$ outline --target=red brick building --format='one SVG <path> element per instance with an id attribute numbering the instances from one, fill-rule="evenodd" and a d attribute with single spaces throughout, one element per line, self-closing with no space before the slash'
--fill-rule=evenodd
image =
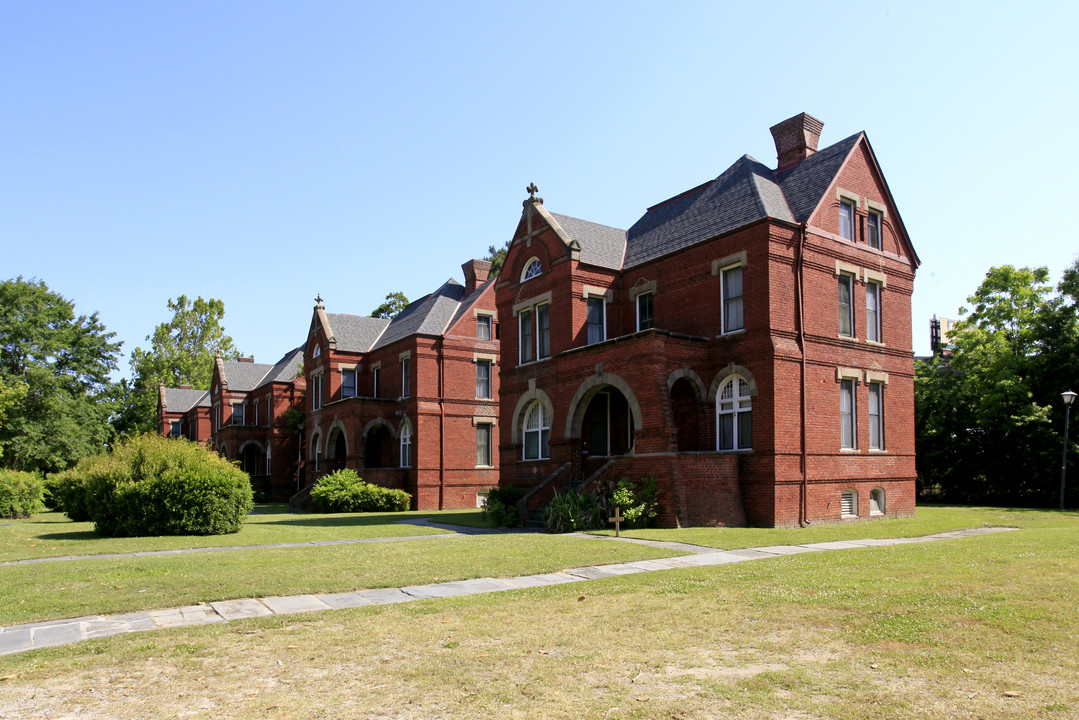
<path id="1" fill-rule="evenodd" d="M 415 509 L 475 508 L 489 489 L 497 485 L 499 329 L 489 262 L 474 259 L 464 265 L 465 285 L 451 279 L 434 292 L 410 304 L 392 319 L 328 313 L 320 299 L 314 310 L 306 342 L 272 365 L 254 363 L 252 357 L 233 361 L 216 360 L 210 391 L 160 388 L 159 417 L 161 432 L 207 443 L 224 456 L 237 461 L 251 477 L 253 488 L 271 498 L 303 505 L 315 481 L 335 468 L 352 467 L 368 482 L 410 492 Z"/>
<path id="2" fill-rule="evenodd" d="M 715 179 L 653 206 L 627 231 L 548 212 L 532 186 L 496 287 L 496 311 L 505 324 L 501 373 L 501 482 L 526 488 L 528 511 L 542 506 L 561 486 L 652 475 L 659 483 L 664 523 L 787 526 L 877 516 L 905 516 L 914 512 L 913 375 L 910 300 L 918 260 L 867 137 L 862 132 L 817 151 L 822 122 L 803 113 L 771 128 L 779 160 L 774 170 L 745 155 Z"/>
<path id="3" fill-rule="evenodd" d="M 499 484 L 495 456 L 498 441 L 499 343 L 493 281 L 488 280 L 490 263 L 475 259 L 464 265 L 465 286 L 451 279 L 434 292 L 408 305 L 393 320 L 327 312 L 321 301 L 315 307 L 304 351 L 304 375 L 307 381 L 306 457 L 309 483 L 338 467 L 355 468 L 366 481 L 410 492 L 416 509 L 476 508 L 487 490 Z"/>

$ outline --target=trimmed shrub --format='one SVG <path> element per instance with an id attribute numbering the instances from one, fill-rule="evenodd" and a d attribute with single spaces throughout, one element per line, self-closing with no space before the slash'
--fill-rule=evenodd
<path id="1" fill-rule="evenodd" d="M 0 470 L 0 517 L 9 518 L 25 518 L 44 509 L 42 481 L 32 473 L 9 470 Z"/>
<path id="2" fill-rule="evenodd" d="M 411 495 L 403 490 L 390 489 L 367 483 L 352 469 L 341 469 L 321 478 L 313 488 L 310 497 L 318 511 L 326 513 L 385 512 L 404 511 L 410 509 Z"/>
<path id="3" fill-rule="evenodd" d="M 544 524 L 547 531 L 554 533 L 574 532 L 580 530 L 599 529 L 606 526 L 608 514 L 602 500 L 598 495 L 586 492 L 582 493 L 573 488 L 567 488 L 557 493 L 546 507 L 544 517 Z"/>
<path id="4" fill-rule="evenodd" d="M 101 454 L 86 457 L 80 460 L 76 466 L 62 472 L 51 474 L 46 481 L 46 504 L 65 513 L 71 521 L 82 522 L 91 520 L 87 503 L 87 491 L 85 481 L 93 466 L 115 462 L 109 455 Z"/>
<path id="5" fill-rule="evenodd" d="M 495 527 L 517 527 L 520 523 L 520 518 L 517 508 L 517 504 L 524 495 L 524 491 L 514 486 L 498 486 L 490 489 L 484 508 L 484 519 Z"/>
<path id="6" fill-rule="evenodd" d="M 88 513 L 99 533 L 110 536 L 167 535 L 204 535 L 234 533 L 239 530 L 253 506 L 250 480 L 246 473 L 208 449 L 187 440 L 146 434 L 121 441 L 109 455 L 77 467 Z"/>
<path id="7" fill-rule="evenodd" d="M 625 476 L 618 483 L 611 497 L 611 504 L 619 508 L 628 528 L 643 528 L 648 526 L 657 515 L 659 507 L 656 501 L 658 489 L 655 479 L 651 477 L 644 477 L 638 483 Z"/>

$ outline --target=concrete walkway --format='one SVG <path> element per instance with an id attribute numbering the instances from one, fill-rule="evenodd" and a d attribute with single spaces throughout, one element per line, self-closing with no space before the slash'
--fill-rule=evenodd
<path id="1" fill-rule="evenodd" d="M 645 572 L 723 564 L 812 552 L 920 543 L 1010 531 L 1014 529 L 998 527 L 955 531 L 915 538 L 869 539 L 742 549 L 726 551 L 685 544 L 591 535 L 583 536 L 601 540 L 631 542 L 694 553 L 685 556 L 570 569 L 560 572 L 499 579 L 485 578 L 346 593 L 239 599 L 167 609 L 106 616 L 94 616 L 0 627 L 0 655 L 74 643 L 95 638 L 154 629 L 211 624 L 246 618 L 300 613 L 363 606 L 407 602 L 420 599 L 461 596 L 585 581 Z M 348 540 L 278 545 L 273 547 L 340 544 Z M 435 535 L 396 539 L 422 539 L 454 535 Z M 139 556 L 163 553 L 134 553 Z M 379 538 L 371 541 L 388 541 L 393 539 Z"/>

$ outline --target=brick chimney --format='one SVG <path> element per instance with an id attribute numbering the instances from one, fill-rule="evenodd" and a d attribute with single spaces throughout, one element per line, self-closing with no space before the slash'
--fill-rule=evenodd
<path id="1" fill-rule="evenodd" d="M 254 356 L 248 357 L 244 357 L 242 356 L 237 358 L 237 362 L 244 363 L 254 363 Z"/>
<path id="2" fill-rule="evenodd" d="M 808 114 L 803 112 L 770 128 L 776 148 L 778 160 L 777 170 L 782 171 L 792 168 L 817 151 L 820 134 L 823 127 L 823 122 Z"/>
<path id="3" fill-rule="evenodd" d="M 193 387 L 189 384 L 180 384 L 177 389 L 185 390 L 189 390 Z"/>
<path id="4" fill-rule="evenodd" d="M 491 263 L 484 260 L 474 259 L 462 265 L 465 281 L 465 290 L 466 294 L 470 294 L 481 284 L 487 281 L 491 267 Z"/>

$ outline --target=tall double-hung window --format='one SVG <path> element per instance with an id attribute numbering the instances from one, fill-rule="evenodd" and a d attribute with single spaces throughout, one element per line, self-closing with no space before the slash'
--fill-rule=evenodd
<path id="1" fill-rule="evenodd" d="M 744 329 L 743 302 L 743 269 L 740 265 L 723 269 L 721 273 L 722 299 L 722 332 L 727 333 Z"/>
<path id="2" fill-rule="evenodd" d="M 854 276 L 841 272 L 838 277 L 838 289 L 839 335 L 843 337 L 854 337 L 853 289 L 854 285 Z"/>
<path id="3" fill-rule="evenodd" d="M 587 343 L 590 344 L 602 342 L 606 339 L 606 320 L 605 315 L 606 303 L 604 297 L 594 297 L 587 297 Z"/>
<path id="4" fill-rule="evenodd" d="M 518 315 L 519 331 L 519 349 L 520 363 L 525 363 L 530 362 L 534 359 L 533 350 L 532 310 L 521 310 Z"/>
<path id="5" fill-rule="evenodd" d="M 857 449 L 856 433 L 855 390 L 855 380 L 848 378 L 840 380 L 840 445 L 842 449 Z"/>
<path id="6" fill-rule="evenodd" d="M 867 327 L 866 336 L 867 340 L 874 342 L 881 342 L 880 308 L 881 304 L 881 285 L 876 282 L 868 282 L 866 285 L 866 319 Z"/>
<path id="7" fill-rule="evenodd" d="M 549 304 L 545 303 L 536 307 L 537 333 L 537 359 L 543 359 L 549 357 L 551 353 L 550 344 L 550 323 Z"/>
<path id="8" fill-rule="evenodd" d="M 884 399 L 883 384 L 879 382 L 871 382 L 868 384 L 869 396 L 868 412 L 869 418 L 869 441 L 871 450 L 884 450 L 884 420 L 883 403 Z"/>

